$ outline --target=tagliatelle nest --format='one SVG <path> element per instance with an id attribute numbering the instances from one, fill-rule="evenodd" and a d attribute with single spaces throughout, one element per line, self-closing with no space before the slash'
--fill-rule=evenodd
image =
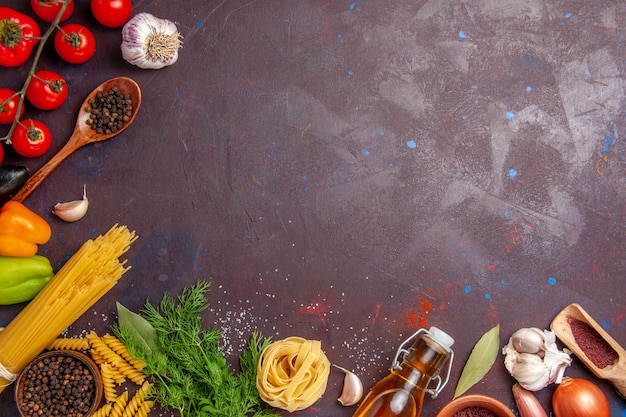
<path id="1" fill-rule="evenodd" d="M 256 385 L 261 398 L 269 405 L 286 410 L 290 412 L 306 409 L 318 400 L 325 391 L 330 371 L 330 362 L 322 350 L 320 341 L 312 341 L 297 337 L 291 337 L 274 342 L 265 348 L 258 364 Z"/>

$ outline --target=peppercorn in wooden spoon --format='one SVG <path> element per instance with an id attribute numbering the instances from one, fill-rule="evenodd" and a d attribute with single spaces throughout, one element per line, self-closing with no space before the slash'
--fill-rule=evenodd
<path id="1" fill-rule="evenodd" d="M 126 77 L 117 77 L 104 82 L 92 91 L 83 102 L 79 111 L 74 131 L 68 141 L 58 153 L 54 155 L 51 159 L 29 178 L 22 188 L 11 200 L 23 202 L 30 194 L 66 157 L 84 145 L 109 139 L 124 131 L 133 122 L 141 103 L 141 90 L 135 81 Z M 130 104 L 129 112 L 122 110 Z"/>
<path id="2" fill-rule="evenodd" d="M 551 329 L 562 342 L 598 377 L 608 380 L 614 384 L 617 390 L 622 396 L 626 397 L 626 350 L 605 331 L 579 304 L 573 303 L 564 308 L 554 319 L 551 324 Z"/>

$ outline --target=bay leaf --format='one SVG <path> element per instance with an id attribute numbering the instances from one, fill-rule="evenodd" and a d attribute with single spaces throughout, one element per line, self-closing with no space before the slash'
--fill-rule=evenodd
<path id="1" fill-rule="evenodd" d="M 481 336 L 481 337 L 475 345 L 463 369 L 455 390 L 454 397 L 455 398 L 461 395 L 483 378 L 491 368 L 495 361 L 500 349 L 499 330 L 499 324 L 498 324 Z"/>
<path id="2" fill-rule="evenodd" d="M 143 317 L 139 314 L 133 312 L 122 305 L 121 303 L 117 302 L 118 326 L 122 326 L 136 335 L 137 340 L 141 342 L 147 350 L 155 354 L 162 353 L 158 343 L 157 334 L 156 329 Z"/>

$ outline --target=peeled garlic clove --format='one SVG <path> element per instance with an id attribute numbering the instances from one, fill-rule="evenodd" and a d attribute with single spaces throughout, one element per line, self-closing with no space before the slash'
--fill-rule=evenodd
<path id="1" fill-rule="evenodd" d="M 337 400 L 344 406 L 350 406 L 355 404 L 359 402 L 363 394 L 363 387 L 361 382 L 358 376 L 344 368 L 336 365 L 332 365 L 344 372 L 344 382 L 341 396 Z"/>
<path id="2" fill-rule="evenodd" d="M 83 196 L 81 200 L 76 200 L 68 202 L 62 203 L 57 203 L 54 207 L 52 213 L 61 219 L 67 222 L 73 222 L 78 220 L 85 216 L 88 208 L 88 200 L 86 194 L 86 184 L 84 186 Z"/>
<path id="3" fill-rule="evenodd" d="M 538 354 L 546 349 L 546 336 L 543 331 L 537 328 L 523 328 L 516 331 L 510 338 L 510 342 L 515 349 L 516 350 L 521 353 L 527 353 Z"/>

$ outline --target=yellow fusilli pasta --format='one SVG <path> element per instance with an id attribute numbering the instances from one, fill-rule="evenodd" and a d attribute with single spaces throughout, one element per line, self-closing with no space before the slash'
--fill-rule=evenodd
<path id="1" fill-rule="evenodd" d="M 123 375 L 138 385 L 142 385 L 145 380 L 145 375 L 140 371 L 136 369 L 126 361 L 120 361 L 114 367 Z"/>
<path id="2" fill-rule="evenodd" d="M 116 336 L 107 334 L 107 335 L 102 336 L 102 339 L 106 345 L 123 358 L 130 364 L 138 370 L 142 369 L 146 366 L 145 362 L 139 359 L 134 359 L 129 353 L 125 344 L 119 340 Z"/>
<path id="3" fill-rule="evenodd" d="M 113 405 L 112 403 L 107 403 L 94 412 L 91 417 L 108 417 Z"/>
<path id="4" fill-rule="evenodd" d="M 102 378 L 103 384 L 103 389 L 105 400 L 108 402 L 114 402 L 117 396 L 116 387 L 116 382 L 113 377 L 114 371 L 112 366 L 108 363 L 104 363 L 100 365 L 100 370 Z"/>
<path id="5" fill-rule="evenodd" d="M 144 401 L 133 417 L 148 417 L 148 415 L 154 403 L 153 401 Z"/>
<path id="6" fill-rule="evenodd" d="M 48 346 L 47 350 L 69 350 L 84 351 L 89 350 L 90 346 L 89 340 L 82 338 L 57 338 Z"/>
<path id="7" fill-rule="evenodd" d="M 113 406 L 110 412 L 108 417 L 122 417 L 123 412 L 128 402 L 128 391 L 124 391 L 121 395 L 117 397 L 113 403 Z"/>

